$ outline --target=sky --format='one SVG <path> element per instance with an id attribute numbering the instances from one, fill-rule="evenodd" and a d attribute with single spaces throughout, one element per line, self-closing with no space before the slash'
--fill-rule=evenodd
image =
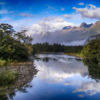
<path id="1" fill-rule="evenodd" d="M 13 25 L 16 30 L 18 30 L 25 29 L 30 30 L 30 34 L 40 34 L 42 31 L 43 35 L 45 32 L 43 31 L 53 32 L 57 30 L 61 29 L 65 26 L 69 26 L 69 25 L 73 26 L 77 26 L 81 24 L 82 22 L 93 23 L 100 19 L 100 0 L 0 0 L 0 23 L 7 23 Z"/>

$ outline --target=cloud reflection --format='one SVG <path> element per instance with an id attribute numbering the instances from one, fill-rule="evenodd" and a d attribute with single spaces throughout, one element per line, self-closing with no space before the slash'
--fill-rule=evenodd
<path id="1" fill-rule="evenodd" d="M 88 70 L 86 66 L 85 68 L 84 65 L 82 62 L 76 60 L 75 57 L 68 56 L 61 54 L 63 55 L 49 55 L 43 54 L 45 55 L 38 55 L 38 57 L 43 58 L 48 57 L 50 58 L 50 56 L 53 60 L 53 58 L 57 59 L 55 61 L 51 60 L 51 59 L 47 62 L 41 61 L 41 60 L 39 61 L 35 60 L 35 66 L 37 66 L 37 69 L 40 70 L 37 75 L 40 79 L 45 80 L 51 82 L 63 82 L 69 78 L 72 78 L 76 76 L 78 77 L 80 76 L 84 77 L 88 74 Z"/>

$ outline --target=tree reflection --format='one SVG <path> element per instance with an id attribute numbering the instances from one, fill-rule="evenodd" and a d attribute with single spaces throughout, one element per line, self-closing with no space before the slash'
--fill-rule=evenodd
<path id="1" fill-rule="evenodd" d="M 46 57 L 40 58 L 36 57 L 35 60 L 39 61 L 48 62 L 51 60 L 53 61 L 57 61 L 57 59 L 50 57 Z"/>
<path id="2" fill-rule="evenodd" d="M 89 76 L 90 74 L 91 78 L 96 79 L 100 79 L 100 63 L 94 58 L 90 58 L 92 59 L 85 59 L 83 60 L 84 64 L 88 66 Z"/>
<path id="3" fill-rule="evenodd" d="M 18 77 L 15 81 L 14 83 L 8 85 L 0 86 L 0 100 L 10 100 L 8 99 L 13 100 L 13 98 L 16 94 L 16 91 L 20 91 L 24 93 L 28 93 L 27 92 L 26 88 L 31 88 L 32 86 L 31 87 L 30 83 L 34 77 L 37 73 L 37 71 L 33 65 L 34 64 L 25 64 L 27 65 L 13 66 L 12 66 L 4 68 L 0 68 L 0 72 L 4 71 L 5 70 L 12 70 L 17 71 L 18 75 Z"/>

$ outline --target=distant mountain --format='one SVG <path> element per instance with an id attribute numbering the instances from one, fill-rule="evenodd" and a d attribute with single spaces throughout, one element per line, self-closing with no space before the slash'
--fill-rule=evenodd
<path id="1" fill-rule="evenodd" d="M 89 28 L 94 24 L 88 24 L 84 22 L 80 25 L 80 28 Z"/>
<path id="2" fill-rule="evenodd" d="M 95 24 L 94 23 L 90 29 L 90 31 L 98 33 L 100 33 L 100 21 L 97 21 Z"/>
<path id="3" fill-rule="evenodd" d="M 43 42 L 56 43 L 60 43 L 66 45 L 84 45 L 85 42 L 89 37 L 100 34 L 100 21 L 95 22 L 97 23 L 92 24 L 88 24 L 84 22 L 81 24 L 79 25 L 81 26 L 75 27 L 70 26 L 66 26 L 61 30 L 60 30 L 53 32 L 46 33 L 46 34 L 42 36 L 43 35 L 37 36 L 37 39 L 35 38 L 37 41 L 38 42 Z"/>
<path id="4" fill-rule="evenodd" d="M 73 27 L 71 26 L 67 26 L 63 27 L 63 29 L 71 29 Z"/>

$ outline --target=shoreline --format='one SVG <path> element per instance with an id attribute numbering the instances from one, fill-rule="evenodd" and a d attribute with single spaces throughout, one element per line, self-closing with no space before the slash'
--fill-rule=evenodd
<path id="1" fill-rule="evenodd" d="M 80 54 L 76 53 L 63 53 L 66 55 L 78 57 L 78 58 L 83 59 L 83 58 Z"/>

